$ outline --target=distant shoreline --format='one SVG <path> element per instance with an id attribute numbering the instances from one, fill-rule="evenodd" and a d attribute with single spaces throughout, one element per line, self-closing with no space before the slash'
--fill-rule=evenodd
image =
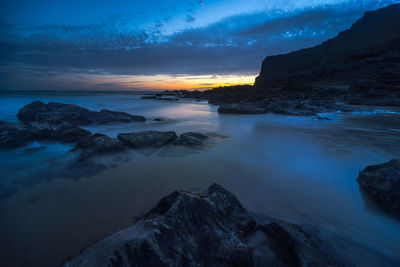
<path id="1" fill-rule="evenodd" d="M 0 90 L 0 95 L 96 95 L 100 94 L 119 95 L 123 94 L 134 95 L 150 94 L 156 93 L 163 92 L 163 90 L 151 90 L 123 91 L 119 90 L 115 91 L 109 90 Z"/>

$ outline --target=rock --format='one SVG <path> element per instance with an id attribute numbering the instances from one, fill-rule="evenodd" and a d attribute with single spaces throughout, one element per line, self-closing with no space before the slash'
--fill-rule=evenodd
<path id="1" fill-rule="evenodd" d="M 67 261 L 64 266 L 215 266 L 343 266 L 333 250 L 319 241 L 317 236 L 304 230 L 299 226 L 281 221 L 275 221 L 268 223 L 258 223 L 243 207 L 233 194 L 215 183 L 203 192 L 176 191 L 160 200 L 158 204 L 143 217 L 130 227 L 120 231 L 104 239 Z"/>
<path id="2" fill-rule="evenodd" d="M 53 140 L 54 130 L 50 125 L 47 124 L 31 123 L 29 124 L 30 130 L 34 136 L 34 139 L 38 141 L 47 140 Z"/>
<path id="3" fill-rule="evenodd" d="M 0 125 L 0 148 L 13 148 L 23 146 L 33 141 L 34 141 L 34 136 L 29 126 L 30 125 L 26 125 L 18 123 L 13 123 L 1 122 Z"/>
<path id="4" fill-rule="evenodd" d="M 123 143 L 127 146 L 134 148 L 143 148 L 160 147 L 173 142 L 177 139 L 176 133 L 172 131 L 142 131 L 144 132 L 128 133 L 122 133 L 118 134 L 117 138 Z"/>
<path id="5" fill-rule="evenodd" d="M 63 142 L 68 143 L 76 143 L 80 141 L 82 139 L 87 137 L 91 135 L 91 132 L 87 130 L 81 128 L 75 125 L 67 123 L 63 123 L 56 128 L 53 133 L 53 139 Z"/>
<path id="6" fill-rule="evenodd" d="M 288 87 L 299 88 L 306 87 L 315 88 L 315 92 L 324 92 L 319 85 L 324 84 L 343 84 L 342 89 L 335 85 L 334 92 L 326 92 L 333 103 L 337 94 L 344 96 L 349 104 L 376 105 L 400 105 L 400 96 L 399 92 L 400 76 L 400 19 L 400 4 L 394 4 L 374 11 L 366 12 L 363 17 L 353 24 L 349 29 L 339 33 L 336 37 L 328 40 L 314 47 L 303 49 L 286 54 L 265 57 L 262 65 L 260 75 L 256 78 L 254 86 L 256 90 L 272 93 L 277 90 L 284 92 Z M 345 91 L 350 87 L 349 92 Z"/>
<path id="7" fill-rule="evenodd" d="M 266 113 L 266 111 L 264 108 L 256 106 L 255 104 L 239 104 L 234 103 L 236 104 L 224 104 L 220 105 L 218 109 L 218 113 L 225 114 L 259 114 Z"/>
<path id="8" fill-rule="evenodd" d="M 363 170 L 359 172 L 359 175 L 357 180 L 361 188 L 379 205 L 386 210 L 396 215 L 400 215 L 400 159 L 394 159 L 390 161 L 382 164 L 368 166 Z"/>
<path id="9" fill-rule="evenodd" d="M 195 132 L 186 132 L 188 133 L 181 134 L 179 138 L 174 143 L 174 145 L 191 146 L 199 146 L 203 144 L 205 140 L 207 140 L 209 137 L 201 133 Z"/>
<path id="10" fill-rule="evenodd" d="M 82 139 L 77 143 L 73 149 L 74 151 L 79 150 L 81 151 L 79 159 L 82 160 L 88 159 L 90 157 L 95 155 L 111 153 L 123 151 L 126 148 L 122 144 L 118 139 L 111 138 L 105 135 L 97 133 L 89 136 Z"/>
<path id="11" fill-rule="evenodd" d="M 78 125 L 101 124 L 123 123 L 139 121 L 145 121 L 145 118 L 141 116 L 136 116 L 123 112 L 115 112 L 104 109 L 99 112 L 94 111 L 72 104 L 65 104 L 52 102 L 47 104 L 45 104 L 39 100 L 27 105 L 20 109 L 17 115 L 18 119 L 23 122 L 34 122 L 54 124 L 58 125 L 65 122 L 72 124 Z"/>
<path id="12" fill-rule="evenodd" d="M 94 117 L 93 115 L 93 123 L 96 124 L 106 124 L 119 123 L 140 122 L 144 122 L 145 118 L 142 116 L 136 116 L 125 112 L 121 112 L 111 111 L 106 109 L 102 109 L 99 113 L 98 111 Z"/>

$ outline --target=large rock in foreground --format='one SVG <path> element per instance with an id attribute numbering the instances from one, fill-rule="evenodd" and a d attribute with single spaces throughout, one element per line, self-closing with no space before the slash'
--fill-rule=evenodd
<path id="1" fill-rule="evenodd" d="M 34 122 L 56 124 L 65 123 L 65 122 L 78 125 L 101 124 L 128 123 L 126 122 L 140 122 L 145 121 L 145 117 L 132 115 L 124 112 L 115 112 L 104 109 L 99 112 L 94 111 L 72 104 L 65 104 L 52 102 L 47 104 L 40 101 L 36 101 L 26 105 L 20 109 L 17 115 L 18 119 L 23 122 Z"/>
<path id="2" fill-rule="evenodd" d="M 152 210 L 130 227 L 108 237 L 66 262 L 64 266 L 342 266 L 331 251 L 317 240 L 316 236 L 306 232 L 299 226 L 280 221 L 264 224 L 260 224 L 250 216 L 233 194 L 218 185 L 214 184 L 203 192 L 176 191 L 162 199 Z"/>
<path id="3" fill-rule="evenodd" d="M 396 215 L 400 215 L 400 159 L 394 159 L 384 164 L 367 166 L 364 170 L 360 171 L 357 181 L 363 190 L 377 203 L 383 208 Z"/>
<path id="4" fill-rule="evenodd" d="M 175 132 L 171 131 L 142 131 L 144 132 L 124 133 L 118 134 L 117 138 L 123 143 L 127 146 L 133 148 L 151 148 L 160 147 L 168 144 L 174 142 L 178 138 Z"/>

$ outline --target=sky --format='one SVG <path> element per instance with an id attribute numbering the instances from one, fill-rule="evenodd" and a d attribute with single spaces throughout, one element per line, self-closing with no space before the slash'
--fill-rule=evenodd
<path id="1" fill-rule="evenodd" d="M 130 0 L 1 0 L 0 7 L 0 90 L 120 90 L 205 89 L 221 86 L 253 83 L 260 70 L 261 63 L 266 56 L 284 53 L 316 45 L 336 36 L 338 32 L 347 29 L 367 11 L 377 9 L 400 1 L 388 0 L 239 0 L 225 1 L 221 0 L 179 1 L 151 0 L 142 1 Z"/>

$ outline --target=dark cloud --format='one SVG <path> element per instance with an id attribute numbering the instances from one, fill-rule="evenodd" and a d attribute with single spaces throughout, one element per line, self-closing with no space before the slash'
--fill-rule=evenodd
<path id="1" fill-rule="evenodd" d="M 0 71 L 0 86 L 4 88 L 16 81 L 22 83 L 29 79 L 37 81 L 46 77 L 58 77 L 64 75 L 101 74 L 130 75 L 181 74 L 254 74 L 258 72 L 261 63 L 265 56 L 280 53 L 311 46 L 333 37 L 340 31 L 345 29 L 355 22 L 369 6 L 361 6 L 353 4 L 315 8 L 288 13 L 276 12 L 262 12 L 233 16 L 204 27 L 190 29 L 166 36 L 161 34 L 157 27 L 153 30 L 145 30 L 133 27 L 122 19 L 115 18 L 96 25 L 71 26 L 49 25 L 37 27 L 18 27 L 0 21 L 0 63 L 2 67 Z M 196 19 L 188 14 L 185 20 L 189 23 Z M 49 86 L 52 82 L 40 82 L 40 86 Z M 113 86 L 116 84 L 104 84 L 99 86 Z M 64 82 L 71 82 L 72 78 Z"/>

